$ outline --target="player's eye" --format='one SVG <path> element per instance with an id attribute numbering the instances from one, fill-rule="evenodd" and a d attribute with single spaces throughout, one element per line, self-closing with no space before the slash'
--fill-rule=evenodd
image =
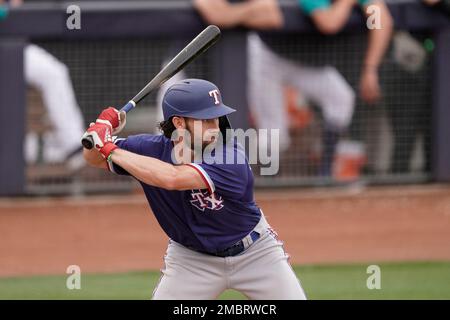
<path id="1" fill-rule="evenodd" d="M 218 118 L 213 118 L 215 119 L 210 119 L 206 120 L 207 122 L 207 124 L 213 125 L 217 125 L 218 127 L 219 120 L 218 122 Z"/>

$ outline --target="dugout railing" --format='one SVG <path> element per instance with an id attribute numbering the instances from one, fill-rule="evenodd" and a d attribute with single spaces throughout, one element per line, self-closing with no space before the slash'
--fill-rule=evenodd
<path id="1" fill-rule="evenodd" d="M 0 114 L 2 119 L 0 153 L 0 195 L 100 192 L 131 189 L 136 186 L 132 180 L 85 168 L 75 175 L 67 173 L 63 167 L 42 163 L 26 165 L 23 154 L 23 142 L 27 130 L 51 130 L 45 120 L 45 110 L 35 90 L 26 85 L 23 74 L 23 47 L 29 41 L 40 45 L 66 64 L 70 71 L 77 99 L 87 125 L 104 106 L 113 105 L 120 106 L 136 93 L 160 68 L 163 61 L 173 53 L 175 48 L 186 43 L 205 26 L 188 1 L 128 1 L 124 2 L 82 1 L 77 3 L 81 9 L 81 30 L 69 30 L 66 26 L 68 2 L 32 2 L 10 12 L 10 16 L 0 24 Z M 340 162 L 349 168 L 334 180 L 317 176 L 317 168 L 321 130 L 321 116 L 313 104 L 304 103 L 300 93 L 286 87 L 286 111 L 293 120 L 291 131 L 292 143 L 288 151 L 281 155 L 279 174 L 268 177 L 256 176 L 256 186 L 309 186 L 337 184 L 349 177 L 368 183 L 416 183 L 428 181 L 444 182 L 450 180 L 450 148 L 447 142 L 450 132 L 447 122 L 450 117 L 450 60 L 450 21 L 445 15 L 426 8 L 417 1 L 389 1 L 389 7 L 394 18 L 396 29 L 408 31 L 425 50 L 427 57 L 419 74 L 412 76 L 401 70 L 395 62 L 391 50 L 386 58 L 381 71 L 385 99 L 378 106 L 370 107 L 358 100 L 352 125 L 343 145 Z M 325 51 L 321 45 L 317 33 L 309 21 L 300 11 L 294 1 L 281 1 L 286 24 L 283 29 L 264 34 L 293 60 L 299 59 L 299 53 L 310 55 L 316 62 L 335 65 L 352 86 L 357 89 L 360 65 L 365 48 L 365 22 L 360 11 L 355 10 L 344 31 L 330 40 Z M 217 45 L 187 68 L 188 77 L 202 77 L 216 82 L 221 88 L 227 104 L 237 108 L 240 113 L 230 116 L 234 127 L 247 129 L 253 125 L 247 98 L 247 69 L 246 38 L 248 29 L 223 30 L 222 40 Z M 156 124 L 156 97 L 152 95 L 144 100 L 141 106 L 130 114 L 126 133 L 154 131 Z M 402 171 L 392 170 L 394 156 L 407 168 Z M 361 163 L 354 164 L 351 156 L 356 154 Z"/>

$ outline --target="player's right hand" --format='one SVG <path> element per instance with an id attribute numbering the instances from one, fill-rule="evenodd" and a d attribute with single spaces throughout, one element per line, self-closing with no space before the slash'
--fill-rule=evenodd
<path id="1" fill-rule="evenodd" d="M 112 135 L 117 135 L 124 127 L 126 123 L 126 114 L 125 112 L 121 112 L 115 108 L 113 107 L 108 107 L 102 111 L 96 121 L 97 124 L 108 124 L 112 129 Z"/>

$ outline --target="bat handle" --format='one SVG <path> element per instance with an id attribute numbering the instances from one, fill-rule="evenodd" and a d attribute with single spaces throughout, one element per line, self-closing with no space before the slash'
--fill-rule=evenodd
<path id="1" fill-rule="evenodd" d="M 127 113 L 131 110 L 136 106 L 136 103 L 132 100 L 131 100 L 119 111 L 123 111 Z"/>
<path id="2" fill-rule="evenodd" d="M 88 135 L 82 139 L 82 143 L 83 147 L 89 150 L 93 148 L 94 146 L 94 141 L 91 135 Z M 123 111 L 127 113 L 131 110 L 136 106 L 136 103 L 132 100 L 131 100 L 120 110 L 121 112 Z"/>
<path id="3" fill-rule="evenodd" d="M 89 150 L 93 148 L 94 146 L 94 141 L 92 137 L 92 136 L 88 135 L 90 136 L 87 136 L 82 139 L 82 143 L 83 147 Z"/>

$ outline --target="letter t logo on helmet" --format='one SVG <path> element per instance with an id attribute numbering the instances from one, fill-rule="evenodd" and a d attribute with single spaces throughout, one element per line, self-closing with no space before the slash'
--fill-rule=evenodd
<path id="1" fill-rule="evenodd" d="M 164 116 L 164 120 L 169 120 L 172 116 L 189 117 L 194 119 L 205 120 L 223 117 L 235 111 L 235 110 L 223 104 L 220 90 L 212 83 L 208 81 L 200 79 L 185 79 L 170 86 L 163 97 L 162 106 Z"/>
<path id="2" fill-rule="evenodd" d="M 215 105 L 219 105 L 220 104 L 219 97 L 219 91 L 216 89 L 214 90 L 209 91 L 209 96 L 213 97 L 214 99 L 214 101 Z"/>

